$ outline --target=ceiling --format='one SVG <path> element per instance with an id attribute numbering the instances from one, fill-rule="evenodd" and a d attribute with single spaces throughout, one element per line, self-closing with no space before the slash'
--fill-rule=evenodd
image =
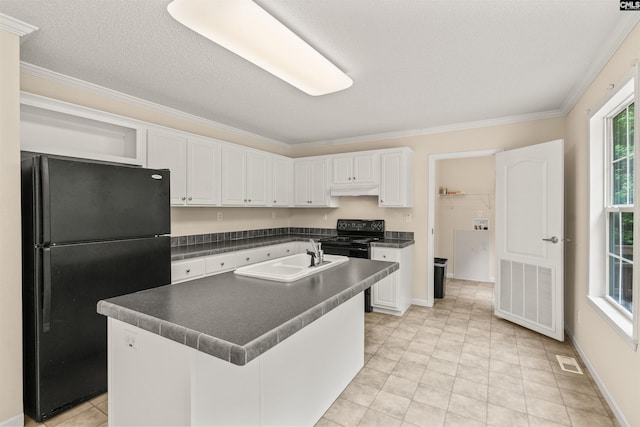
<path id="1" fill-rule="evenodd" d="M 445 0 L 255 0 L 259 4 L 332 61 L 355 81 L 348 90 L 317 97 L 309 96 L 177 23 L 166 11 L 167 0 L 0 0 L 0 12 L 39 27 L 38 31 L 22 38 L 21 61 L 286 144 L 358 140 L 364 137 L 417 134 L 494 122 L 563 115 L 568 111 L 640 17 L 640 13 L 620 12 L 617 0 Z"/>

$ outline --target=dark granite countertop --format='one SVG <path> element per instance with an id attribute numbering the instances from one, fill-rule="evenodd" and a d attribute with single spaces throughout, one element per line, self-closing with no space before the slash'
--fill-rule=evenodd
<path id="1" fill-rule="evenodd" d="M 285 283 L 239 276 L 231 272 L 202 278 L 175 285 L 168 285 L 98 302 L 98 313 L 136 326 L 237 365 L 244 365 L 291 335 L 398 269 L 399 263 L 393 263 L 352 258 L 346 263 L 294 282 Z"/>
<path id="2" fill-rule="evenodd" d="M 251 238 L 226 241 L 194 244 L 181 246 L 176 246 L 171 248 L 171 260 L 175 261 L 198 257 L 208 256 L 212 255 L 261 247 L 278 244 L 298 241 L 305 242 L 312 238 L 317 241 L 328 236 L 324 235 L 302 235 L 288 234 L 266 237 Z M 414 244 L 415 240 L 391 239 L 382 239 L 371 243 L 372 246 L 396 248 L 403 248 Z"/>

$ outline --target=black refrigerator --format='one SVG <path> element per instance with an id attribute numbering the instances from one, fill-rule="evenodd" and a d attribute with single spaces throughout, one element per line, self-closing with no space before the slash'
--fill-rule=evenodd
<path id="1" fill-rule="evenodd" d="M 23 303 L 24 409 L 27 415 L 39 422 L 107 390 L 107 331 L 106 318 L 95 311 L 99 300 L 168 284 L 171 280 L 170 263 L 170 220 L 169 171 L 22 153 Z"/>

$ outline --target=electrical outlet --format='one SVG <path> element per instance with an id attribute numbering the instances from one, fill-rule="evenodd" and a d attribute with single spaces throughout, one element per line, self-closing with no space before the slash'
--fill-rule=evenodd
<path id="1" fill-rule="evenodd" d="M 276 212 L 274 211 L 272 211 L 271 215 L 271 219 L 276 219 Z"/>
<path id="2" fill-rule="evenodd" d="M 483 212 L 482 210 L 478 210 L 476 213 L 476 215 L 479 219 L 480 218 L 483 216 Z"/>
<path id="3" fill-rule="evenodd" d="M 411 213 L 406 213 L 405 218 L 406 223 L 411 223 L 412 221 L 412 217 Z"/>
<path id="4" fill-rule="evenodd" d="M 581 321 L 581 314 L 580 310 L 577 310 L 577 322 L 580 323 Z"/>
<path id="5" fill-rule="evenodd" d="M 223 218 L 222 213 L 223 212 L 217 212 L 217 221 L 222 221 Z"/>
<path id="6" fill-rule="evenodd" d="M 328 216 L 327 216 L 326 212 L 324 215 L 323 213 L 323 220 L 326 221 L 327 221 Z"/>
<path id="7" fill-rule="evenodd" d="M 138 346 L 138 342 L 137 335 L 131 332 L 127 332 L 125 335 L 125 342 L 126 346 L 134 350 L 137 350 Z"/>

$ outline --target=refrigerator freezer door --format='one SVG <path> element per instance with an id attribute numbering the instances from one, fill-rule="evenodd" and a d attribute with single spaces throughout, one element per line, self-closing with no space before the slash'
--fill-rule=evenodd
<path id="1" fill-rule="evenodd" d="M 41 264 L 43 272 L 41 276 L 49 281 L 34 279 L 30 281 L 32 288 L 25 291 L 25 318 L 31 319 L 25 326 L 25 409 L 27 414 L 38 421 L 48 418 L 74 403 L 90 398 L 106 390 L 107 383 L 106 318 L 96 313 L 96 305 L 99 300 L 142 290 L 170 283 L 170 236 L 163 237 L 67 245 L 35 249 L 36 265 Z"/>
<path id="2" fill-rule="evenodd" d="M 169 171 L 77 161 L 41 156 L 34 161 L 40 165 L 39 169 L 41 192 L 35 199 L 42 207 L 42 233 L 37 242 L 44 245 L 51 243 L 58 244 L 162 235 L 170 233 Z"/>

